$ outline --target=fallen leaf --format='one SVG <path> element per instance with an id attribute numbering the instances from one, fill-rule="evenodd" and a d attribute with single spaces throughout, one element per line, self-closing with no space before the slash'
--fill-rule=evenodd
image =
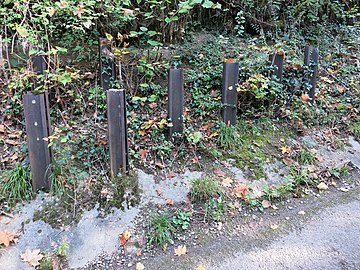
<path id="1" fill-rule="evenodd" d="M 11 241 L 12 243 L 17 236 L 17 234 L 4 230 L 0 230 L 0 245 L 2 244 L 6 246 L 7 248 L 10 244 Z"/>
<path id="2" fill-rule="evenodd" d="M 141 158 L 141 160 L 145 160 L 147 156 L 148 152 L 148 150 L 146 149 L 140 149 L 139 151 Z"/>
<path id="3" fill-rule="evenodd" d="M 136 263 L 136 270 L 144 270 L 145 268 L 145 267 L 141 262 L 137 262 L 139 263 Z"/>
<path id="4" fill-rule="evenodd" d="M 242 184 L 239 184 L 234 188 L 233 192 L 238 198 L 242 198 L 248 194 L 248 187 L 246 185 Z"/>
<path id="5" fill-rule="evenodd" d="M 122 245 L 122 246 L 126 244 L 126 242 L 130 239 L 131 235 L 131 233 L 127 230 L 126 230 L 120 235 L 119 240 L 120 238 L 120 245 Z"/>
<path id="6" fill-rule="evenodd" d="M 273 210 L 278 210 L 278 207 L 275 205 L 273 205 L 271 206 Z"/>
<path id="7" fill-rule="evenodd" d="M 221 171 L 223 170 L 217 169 L 215 171 L 214 169 L 214 174 L 220 177 L 224 177 L 226 175 L 225 172 Z"/>
<path id="8" fill-rule="evenodd" d="M 167 205 L 171 205 L 170 206 L 174 204 L 174 200 L 173 199 L 169 199 L 167 202 Z"/>
<path id="9" fill-rule="evenodd" d="M 263 200 L 262 203 L 263 208 L 269 208 L 271 206 L 271 202 L 268 200 Z"/>
<path id="10" fill-rule="evenodd" d="M 350 190 L 346 188 L 341 187 L 343 188 L 340 188 L 340 191 L 344 192 L 348 192 Z"/>
<path id="11" fill-rule="evenodd" d="M 21 255 L 22 260 L 29 263 L 30 264 L 35 267 L 41 264 L 38 262 L 43 259 L 44 256 L 40 253 L 40 249 L 35 249 L 37 250 L 26 250 L 26 252 Z"/>
<path id="12" fill-rule="evenodd" d="M 225 187 L 231 187 L 231 185 L 233 182 L 234 181 L 230 178 L 228 177 L 222 180 L 222 186 Z"/>
<path id="13" fill-rule="evenodd" d="M 317 188 L 320 190 L 327 190 L 328 188 L 328 186 L 323 182 L 321 182 L 321 183 L 317 185 Z"/>
<path id="14" fill-rule="evenodd" d="M 176 177 L 176 174 L 174 172 L 170 171 L 167 175 L 167 178 L 172 178 Z"/>
<path id="15" fill-rule="evenodd" d="M 165 168 L 165 165 L 159 162 L 155 162 L 155 165 L 162 169 Z"/>
<path id="16" fill-rule="evenodd" d="M 304 92 L 301 96 L 301 101 L 304 102 L 308 101 L 309 99 L 309 95 L 308 94 L 304 94 Z"/>
<path id="17" fill-rule="evenodd" d="M 282 146 L 280 149 L 283 155 L 284 154 L 289 154 L 290 153 L 290 149 L 286 146 Z"/>
<path id="18" fill-rule="evenodd" d="M 5 133 L 5 126 L 4 125 L 0 125 L 0 133 Z"/>
<path id="19" fill-rule="evenodd" d="M 187 252 L 186 246 L 185 245 L 183 246 L 181 245 L 176 248 L 174 250 L 176 256 L 181 256 L 186 254 Z"/>
<path id="20" fill-rule="evenodd" d="M 159 188 L 157 189 L 156 190 L 157 193 L 160 197 L 162 195 L 163 191 L 163 190 Z"/>
<path id="21" fill-rule="evenodd" d="M 201 265 L 200 265 L 195 269 L 198 270 L 205 270 L 205 267 Z"/>
<path id="22" fill-rule="evenodd" d="M 270 228 L 274 230 L 278 229 L 279 226 L 275 224 L 273 224 L 269 227 L 272 227 Z"/>

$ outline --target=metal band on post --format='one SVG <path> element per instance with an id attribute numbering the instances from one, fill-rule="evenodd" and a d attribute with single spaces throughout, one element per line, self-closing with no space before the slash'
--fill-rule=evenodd
<path id="1" fill-rule="evenodd" d="M 174 133 L 183 133 L 183 117 L 184 95 L 184 77 L 182 69 L 170 68 L 168 75 L 168 117 L 172 123 L 172 127 L 169 128 L 169 134 L 170 138 Z"/>
<path id="2" fill-rule="evenodd" d="M 223 108 L 222 112 L 222 116 L 224 123 L 232 125 L 236 125 L 237 105 L 237 91 L 236 87 L 238 82 L 239 74 L 239 63 L 235 62 L 225 62 L 223 65 L 223 77 L 222 100 Z"/>
<path id="3" fill-rule="evenodd" d="M 127 173 L 129 169 L 128 152 L 128 139 L 127 130 L 126 111 L 126 107 L 125 90 L 121 89 L 109 89 L 107 92 L 107 105 L 108 127 L 108 132 L 110 152 L 110 160 L 111 174 L 113 177 L 118 175 L 119 173 L 123 174 Z"/>

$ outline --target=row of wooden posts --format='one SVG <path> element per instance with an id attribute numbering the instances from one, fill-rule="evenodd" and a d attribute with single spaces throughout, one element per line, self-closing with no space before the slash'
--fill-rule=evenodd
<path id="1" fill-rule="evenodd" d="M 111 89 L 111 83 L 116 80 L 116 66 L 106 39 L 100 39 L 99 49 L 100 61 L 100 83 L 107 95 L 108 138 L 109 142 L 111 175 L 116 175 L 125 173 L 129 171 L 127 126 L 126 119 L 126 97 L 125 90 L 121 89 Z M 49 190 L 50 185 L 52 151 L 45 139 L 51 135 L 51 129 L 49 109 L 49 102 L 47 92 L 40 94 L 36 94 L 28 93 L 23 95 L 23 99 L 25 119 L 30 165 L 32 173 L 32 186 L 35 191 L 42 189 Z M 172 68 L 168 70 L 168 117 L 172 123 L 172 127 L 168 128 L 170 137 L 175 133 L 182 133 L 183 129 L 184 83 L 184 75 L 182 69 Z M 238 83 L 239 73 L 239 62 L 225 62 L 223 65 L 222 108 L 222 118 L 225 123 L 232 125 L 236 125 L 237 103 L 237 92 L 236 87 Z M 309 92 L 310 100 L 314 100 L 318 58 L 318 53 L 317 49 L 306 46 L 304 64 L 312 69 L 310 81 L 312 87 Z M 274 67 L 274 75 L 281 81 L 283 68 L 284 54 L 279 53 L 270 56 L 271 66 Z M 33 71 L 38 74 L 42 74 L 47 68 L 44 56 L 36 55 L 31 58 Z"/>

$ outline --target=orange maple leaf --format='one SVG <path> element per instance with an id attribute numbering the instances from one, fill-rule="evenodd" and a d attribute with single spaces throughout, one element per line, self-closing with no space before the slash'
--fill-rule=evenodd
<path id="1" fill-rule="evenodd" d="M 120 238 L 120 245 L 122 245 L 122 246 L 126 244 L 126 242 L 130 239 L 131 235 L 131 233 L 127 230 L 126 230 L 120 235 L 119 240 Z"/>
<path id="2" fill-rule="evenodd" d="M 234 188 L 233 193 L 239 198 L 241 198 L 245 197 L 248 193 L 248 187 L 245 185 L 243 184 L 239 184 Z"/>

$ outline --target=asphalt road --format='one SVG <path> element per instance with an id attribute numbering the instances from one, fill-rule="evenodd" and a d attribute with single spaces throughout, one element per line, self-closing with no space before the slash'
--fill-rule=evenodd
<path id="1" fill-rule="evenodd" d="M 220 270 L 249 269 L 253 270 L 260 269 L 306 269 L 310 270 L 319 269 L 360 269 L 360 201 L 356 200 L 349 203 L 340 205 L 326 209 L 322 212 L 315 216 L 306 224 L 301 228 L 287 235 L 281 236 L 270 245 L 263 248 L 258 248 L 249 252 L 239 252 L 221 262 L 213 264 L 205 268 L 208 270 Z"/>

